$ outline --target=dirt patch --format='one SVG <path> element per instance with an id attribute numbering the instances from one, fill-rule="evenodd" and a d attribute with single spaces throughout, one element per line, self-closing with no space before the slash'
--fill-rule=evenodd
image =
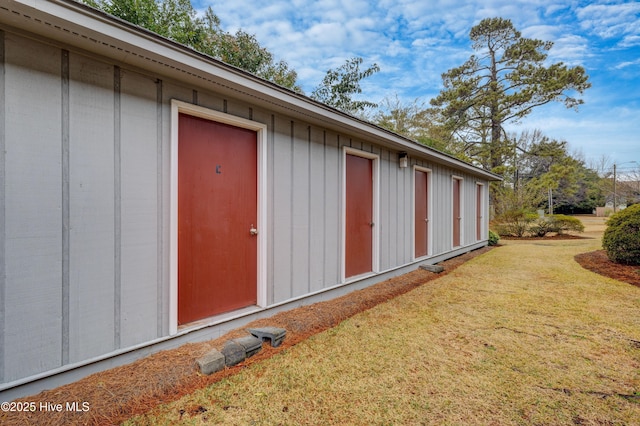
<path id="1" fill-rule="evenodd" d="M 615 263 L 609 260 L 605 250 L 599 250 L 575 255 L 575 260 L 584 268 L 597 273 L 601 275 L 631 284 L 640 287 L 640 266 L 626 265 Z"/>
<path id="2" fill-rule="evenodd" d="M 218 339 L 201 343 L 187 344 L 176 349 L 159 352 L 127 365 L 91 375 L 79 381 L 20 400 L 24 402 L 34 402 L 38 408 L 41 402 L 66 403 L 79 402 L 79 409 L 85 408 L 82 403 L 88 404 L 88 411 L 72 411 L 52 412 L 38 409 L 32 412 L 14 413 L 0 412 L 0 424 L 7 425 L 39 424 L 56 425 L 85 424 L 117 424 L 135 415 L 144 413 L 159 404 L 171 402 L 183 396 L 236 373 L 250 364 L 270 357 L 313 335 L 333 327 L 351 316 L 413 289 L 449 272 L 474 257 L 489 251 L 491 247 L 485 247 L 440 263 L 445 268 L 445 272 L 438 274 L 419 269 L 335 299 L 279 313 L 269 318 L 255 321 Z M 200 375 L 195 366 L 195 360 L 213 348 L 221 349 L 226 340 L 246 335 L 245 327 L 279 326 L 287 330 L 287 337 L 280 347 L 274 349 L 265 343 L 261 352 L 242 363 L 209 376 Z"/>

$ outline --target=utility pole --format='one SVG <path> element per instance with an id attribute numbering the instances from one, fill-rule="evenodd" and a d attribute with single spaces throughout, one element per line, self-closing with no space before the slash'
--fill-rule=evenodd
<path id="1" fill-rule="evenodd" d="M 616 165 L 614 162 L 613 167 L 613 212 L 615 213 L 617 210 L 617 202 L 616 183 Z"/>

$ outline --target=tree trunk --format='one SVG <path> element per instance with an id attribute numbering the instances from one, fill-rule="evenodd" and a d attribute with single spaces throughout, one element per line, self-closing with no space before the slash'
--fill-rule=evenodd
<path id="1" fill-rule="evenodd" d="M 491 170 L 493 170 L 503 164 L 502 157 L 500 151 L 501 123 L 499 115 L 498 94 L 498 77 L 495 52 L 490 49 L 491 61 L 491 76 L 489 84 L 489 89 L 491 93 L 491 105 L 490 103 L 491 137 L 490 154 Z"/>

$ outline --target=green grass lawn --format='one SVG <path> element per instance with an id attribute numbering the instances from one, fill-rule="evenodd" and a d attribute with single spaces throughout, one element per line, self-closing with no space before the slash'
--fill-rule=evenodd
<path id="1" fill-rule="evenodd" d="M 504 245 L 470 261 L 449 274 L 362 313 L 263 362 L 252 364 L 239 374 L 141 416 L 130 419 L 126 424 L 328 425 L 415 425 L 424 424 L 566 425 L 640 424 L 640 289 L 581 269 L 572 256 L 601 248 L 597 239 L 550 241 L 502 241 Z M 600 236 L 599 227 L 591 236 Z"/>

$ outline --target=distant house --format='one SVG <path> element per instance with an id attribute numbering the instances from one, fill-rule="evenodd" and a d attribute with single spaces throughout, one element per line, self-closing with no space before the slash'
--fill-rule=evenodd
<path id="1" fill-rule="evenodd" d="M 617 178 L 615 186 L 613 183 L 613 179 L 608 179 L 609 186 L 609 193 L 605 205 L 601 207 L 596 207 L 595 214 L 600 217 L 608 216 L 614 212 L 625 209 L 628 206 L 640 202 L 640 181 L 631 179 L 619 180 Z"/>
<path id="2" fill-rule="evenodd" d="M 17 0 L 0 5 L 0 331 L 0 396 L 6 400 L 72 381 L 91 373 L 187 342 L 213 338 L 250 320 L 304 304 L 328 299 L 415 269 L 421 263 L 435 263 L 488 244 L 488 184 L 499 177 L 226 65 L 159 36 L 70 0 Z"/>

